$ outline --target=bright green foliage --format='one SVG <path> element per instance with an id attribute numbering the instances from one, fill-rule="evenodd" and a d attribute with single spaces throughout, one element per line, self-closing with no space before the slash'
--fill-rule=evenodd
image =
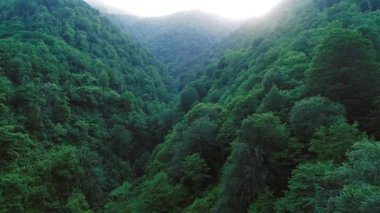
<path id="1" fill-rule="evenodd" d="M 317 153 L 317 160 L 323 161 L 327 161 L 332 160 L 336 163 L 341 163 L 345 158 L 346 153 L 352 146 L 355 142 L 364 137 L 357 128 L 357 125 L 350 125 L 343 121 L 339 121 L 329 127 L 322 127 L 318 129 L 311 140 L 310 145 L 310 151 Z"/>
<path id="2" fill-rule="evenodd" d="M 317 192 L 320 186 L 317 184 L 322 182 L 327 173 L 332 171 L 336 168 L 330 163 L 317 163 L 313 164 L 309 163 L 306 163 L 299 166 L 292 174 L 292 178 L 289 182 L 289 190 L 286 194 L 284 198 L 280 199 L 276 204 L 276 210 L 279 212 L 304 212 L 313 212 L 318 201 L 316 198 Z M 327 200 L 322 200 L 325 202 Z"/>
<path id="3" fill-rule="evenodd" d="M 289 190 L 283 198 L 277 202 L 276 206 L 278 211 L 282 212 L 289 211 L 306 211 L 311 212 L 316 211 L 331 212 L 329 211 L 349 212 L 353 211 L 368 212 L 377 212 L 379 201 L 378 197 L 379 193 L 379 188 L 378 167 L 380 152 L 380 147 L 378 142 L 364 140 L 356 143 L 351 151 L 347 154 L 348 159 L 347 162 L 338 167 L 334 166 L 330 163 L 308 163 L 302 165 L 294 171 L 292 179 L 289 182 Z"/>

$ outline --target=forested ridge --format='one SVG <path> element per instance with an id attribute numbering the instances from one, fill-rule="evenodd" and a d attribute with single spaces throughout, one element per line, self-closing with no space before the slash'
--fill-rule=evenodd
<path id="1" fill-rule="evenodd" d="M 226 37 L 237 28 L 244 21 L 236 20 L 231 20 L 199 11 L 194 10 L 192 11 L 179 12 L 172 15 L 160 17 L 144 18 L 128 15 L 108 14 L 108 17 L 128 33 L 132 35 L 140 42 L 151 52 L 155 55 L 158 60 L 168 67 L 168 71 L 174 78 L 179 79 L 184 78 L 185 74 L 190 71 L 193 67 L 199 63 L 200 59 L 208 50 Z"/>
<path id="2" fill-rule="evenodd" d="M 100 211 L 107 201 L 108 193 L 129 177 L 141 176 L 142 172 L 141 167 L 147 159 L 148 153 L 161 141 L 166 131 L 161 119 L 159 113 L 165 109 L 170 96 L 167 90 L 170 79 L 165 70 L 145 49 L 123 33 L 98 12 L 80 0 L 2 0 L 0 4 L 0 160 L 0 212 L 61 212 Z"/>
<path id="3" fill-rule="evenodd" d="M 174 61 L 157 60 L 148 51 L 97 11 L 80 0 L 2 0 L 0 4 L 0 212 L 257 212 L 380 212 L 380 206 L 380 129 L 380 0 L 284 0 L 266 16 L 248 21 L 210 50 L 192 70 L 185 69 L 181 80 L 166 68 Z M 159 41 L 155 41 L 158 48 L 167 48 Z M 179 84 L 183 89 L 177 94 L 175 86 Z"/>

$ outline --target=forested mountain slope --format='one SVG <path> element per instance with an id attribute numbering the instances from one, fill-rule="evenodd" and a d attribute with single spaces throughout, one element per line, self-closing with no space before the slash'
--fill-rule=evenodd
<path id="1" fill-rule="evenodd" d="M 81 0 L 2 0 L 0 4 L 0 212 L 216 212 L 220 213 L 261 212 L 380 212 L 380 165 L 380 131 L 380 0 L 284 0 L 267 16 L 249 21 L 210 49 L 203 51 L 204 60 L 190 70 L 183 68 L 182 60 L 170 59 L 177 71 L 190 75 L 182 82 L 183 89 L 180 94 L 170 93 L 173 81 L 153 56 L 99 13 Z M 185 30 L 173 37 L 171 41 L 180 46 L 192 34 Z M 155 26 L 141 26 L 148 30 Z"/>
<path id="2" fill-rule="evenodd" d="M 189 67 L 193 65 L 195 60 L 206 51 L 225 37 L 243 22 L 225 19 L 214 15 L 205 13 L 198 11 L 186 11 L 167 16 L 154 18 L 138 18 L 127 15 L 110 15 L 114 21 L 118 23 L 129 33 L 133 35 L 155 55 L 157 59 L 169 67 L 170 74 L 177 78 L 189 71 Z"/>
<path id="3" fill-rule="evenodd" d="M 81 0 L 1 0 L 0 5 L 0 212 L 89 212 L 90 208 L 98 212 L 106 201 L 109 192 L 126 179 L 141 175 L 145 163 L 152 148 L 163 139 L 166 129 L 160 123 L 160 113 L 165 107 L 170 97 L 167 91 L 166 71 L 146 50 L 111 24 L 108 20 Z"/>
<path id="4" fill-rule="evenodd" d="M 375 140 L 380 138 L 379 126 L 380 122 L 380 26 L 380 0 L 285 0 L 265 18 L 245 24 L 218 48 L 225 51 L 222 57 L 212 57 L 208 66 L 194 71 L 194 81 L 186 85 L 181 94 L 179 109 L 185 114 L 180 122 L 175 125 L 163 144 L 157 146 L 149 163 L 144 177 L 137 182 L 127 181 L 111 193 L 111 201 L 106 205 L 105 212 L 305 212 L 378 212 L 380 204 L 380 184 L 379 173 L 380 145 Z"/>

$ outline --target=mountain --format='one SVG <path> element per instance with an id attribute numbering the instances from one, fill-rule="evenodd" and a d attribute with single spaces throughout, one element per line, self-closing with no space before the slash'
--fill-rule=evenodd
<path id="1" fill-rule="evenodd" d="M 135 37 L 155 55 L 158 60 L 168 67 L 171 74 L 177 78 L 190 69 L 196 59 L 238 27 L 243 22 L 225 19 L 217 16 L 197 11 L 188 11 L 186 12 L 181 12 L 168 16 L 152 18 L 138 18 L 128 15 L 110 15 L 115 22 L 120 24 L 127 32 Z"/>
<path id="2" fill-rule="evenodd" d="M 246 23 L 211 50 L 218 52 L 208 54 L 208 63 L 200 65 L 192 70 L 193 81 L 186 83 L 178 102 L 179 109 L 184 113 L 161 144 L 154 151 L 145 176 L 137 183 L 128 181 L 112 192 L 114 196 L 106 206 L 106 212 L 332 212 L 377 212 L 380 200 L 378 167 L 380 156 L 379 135 L 380 111 L 379 103 L 380 85 L 380 30 L 378 23 L 380 16 L 380 1 L 342 0 L 287 0 L 282 2 L 267 16 Z"/>
<path id="3" fill-rule="evenodd" d="M 127 178 L 141 175 L 148 153 L 162 140 L 165 133 L 165 126 L 154 124 L 160 122 L 160 112 L 167 108 L 167 103 L 171 98 L 167 90 L 168 77 L 165 70 L 151 54 L 129 36 L 123 33 L 102 15 L 81 0 L 2 0 L 0 4 L 0 175 L 0 212 L 80 212 L 99 211 L 106 202 L 108 193 Z"/>
<path id="4" fill-rule="evenodd" d="M 380 0 L 284 0 L 266 16 L 249 20 L 214 43 L 193 58 L 190 66 L 181 67 L 175 57 L 171 59 L 178 74 L 161 63 L 131 35 L 125 34 L 127 30 L 108 15 L 104 15 L 80 0 L 2 0 L 0 7 L 0 212 L 223 212 L 378 212 L 380 204 L 379 176 L 380 154 L 380 29 Z M 153 29 L 152 34 L 176 22 L 184 23 L 183 18 L 173 19 L 159 27 L 144 25 L 145 19 L 128 18 L 129 26 Z M 185 45 L 192 32 L 188 30 L 182 30 L 166 43 L 175 50 L 170 44 Z M 180 91 L 172 89 L 179 81 Z M 178 57 L 185 53 L 180 51 Z"/>

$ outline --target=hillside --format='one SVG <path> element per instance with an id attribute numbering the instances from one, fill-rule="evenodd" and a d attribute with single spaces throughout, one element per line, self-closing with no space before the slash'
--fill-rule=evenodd
<path id="1" fill-rule="evenodd" d="M 377 212 L 380 201 L 379 180 L 377 175 L 380 156 L 379 133 L 380 110 L 379 106 L 380 86 L 380 31 L 378 23 L 380 16 L 379 1 L 333 0 L 286 0 L 265 17 L 245 24 L 214 49 L 225 54 L 209 54 L 208 65 L 194 71 L 193 80 L 183 89 L 178 105 L 184 116 L 173 128 L 163 144 L 156 147 L 144 178 L 137 183 L 128 181 L 114 191 L 115 195 L 106 207 L 107 212 L 148 212 L 152 211 L 167 212 L 368 212 Z"/>
<path id="2" fill-rule="evenodd" d="M 126 32 L 132 35 L 152 52 L 156 57 L 160 61 L 169 68 L 170 73 L 177 78 L 186 73 L 194 63 L 195 60 L 206 51 L 219 42 L 238 27 L 242 21 L 235 21 L 226 19 L 213 15 L 197 11 L 187 11 L 167 16 L 154 18 L 138 18 L 128 15 L 110 15 L 115 22 L 120 24 L 124 28 Z"/>
<path id="3" fill-rule="evenodd" d="M 276 212 L 379 212 L 380 200 L 380 129 L 380 0 L 284 0 L 266 16 L 250 20 L 239 26 L 196 12 L 182 13 L 163 18 L 141 19 L 130 16 L 105 16 L 80 0 L 2 0 L 0 4 L 0 212 L 104 212 L 108 213 L 141 212 L 231 213 Z M 173 89 L 175 84 L 179 84 L 180 92 Z M 215 27 L 203 27 L 218 22 Z"/>
<path id="4" fill-rule="evenodd" d="M 91 209 L 97 211 L 105 204 L 109 192 L 126 179 L 140 175 L 148 152 L 161 141 L 165 133 L 165 127 L 156 125 L 160 120 L 160 113 L 170 98 L 165 81 L 166 71 L 153 56 L 128 36 L 123 33 L 98 12 L 80 0 L 2 0 L 0 6 L 0 212 L 77 212 Z"/>

